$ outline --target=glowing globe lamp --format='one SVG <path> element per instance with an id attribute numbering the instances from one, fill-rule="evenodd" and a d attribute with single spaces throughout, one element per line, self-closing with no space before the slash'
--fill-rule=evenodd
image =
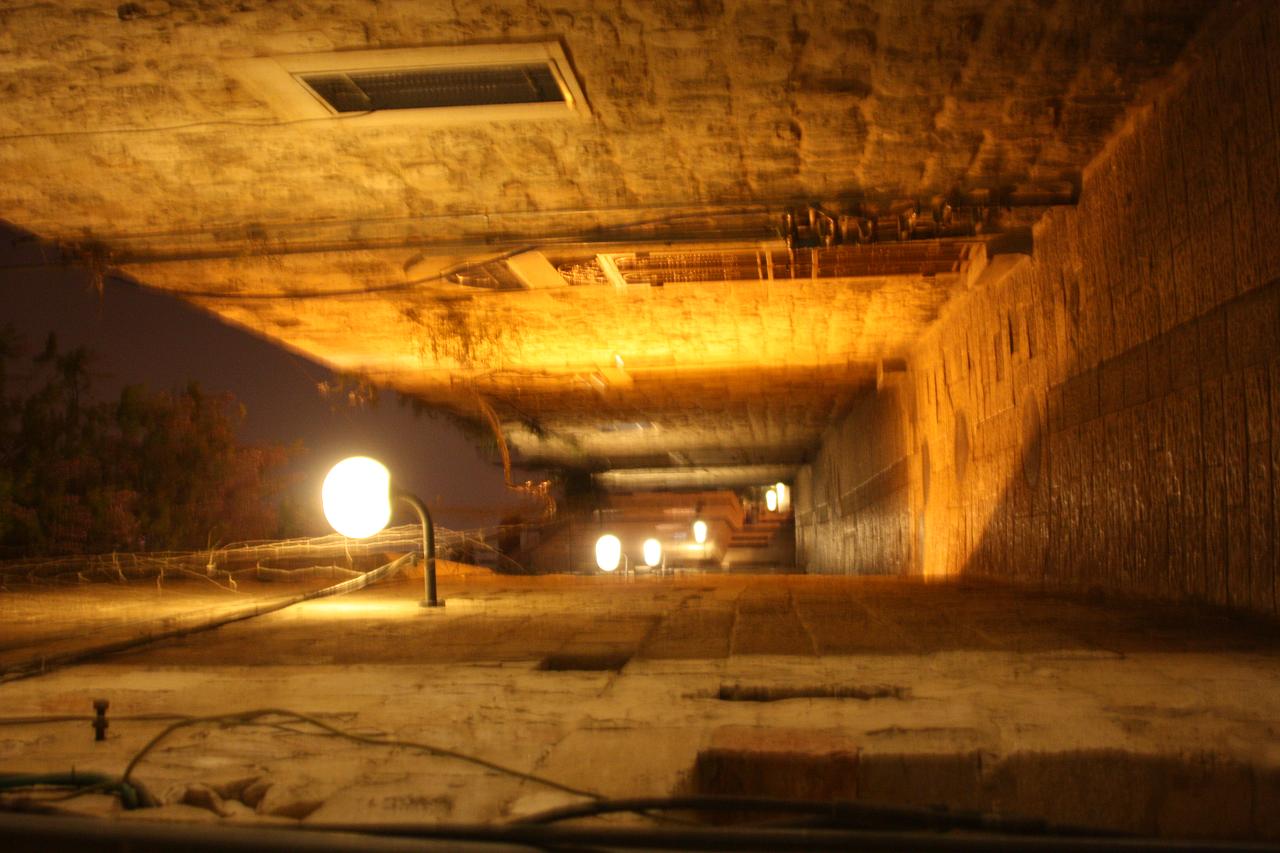
<path id="1" fill-rule="evenodd" d="M 661 563 L 662 557 L 662 547 L 660 542 L 654 538 L 649 538 L 643 544 L 643 558 L 646 565 L 652 568 L 657 566 Z"/>
<path id="2" fill-rule="evenodd" d="M 622 554 L 622 547 L 619 538 L 612 534 L 605 534 L 598 539 L 595 546 L 596 563 L 603 572 L 613 572 L 618 567 Z"/>
<path id="3" fill-rule="evenodd" d="M 699 519 L 694 521 L 692 530 L 695 542 L 698 544 L 703 544 L 707 541 L 708 527 L 705 521 Z"/>
<path id="4" fill-rule="evenodd" d="M 372 458 L 358 456 L 345 459 L 334 466 L 324 480 L 322 488 L 322 500 L 325 517 L 336 531 L 350 538 L 364 538 L 376 534 L 386 526 L 391 516 L 390 475 L 386 467 Z"/>
<path id="5" fill-rule="evenodd" d="M 770 488 L 766 494 L 766 506 L 769 512 L 777 511 L 778 505 L 778 494 L 775 488 Z"/>

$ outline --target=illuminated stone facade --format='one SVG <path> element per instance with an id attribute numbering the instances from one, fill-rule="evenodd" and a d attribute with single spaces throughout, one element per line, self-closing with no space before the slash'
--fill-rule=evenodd
<path id="1" fill-rule="evenodd" d="M 1280 212 L 1280 165 L 1275 104 L 1280 103 L 1280 17 L 1274 4 L 1258 4 L 1211 36 L 1213 48 L 1149 109 L 1140 111 L 1089 168 L 1078 208 L 1051 211 L 1037 227 L 1035 252 L 996 284 L 957 299 L 912 351 L 909 379 L 890 393 L 862 399 L 847 422 L 832 430 L 798 488 L 800 544 L 812 568 L 879 565 L 928 574 L 983 574 L 1054 587 L 1204 601 L 1275 613 L 1280 479 L 1280 245 L 1266 230 Z"/>
<path id="2" fill-rule="evenodd" d="M 940 2 L 920 16 L 895 3 L 684 3 L 142 2 L 100 7 L 65 1 L 0 10 L 0 67 L 8 106 L 0 119 L 0 217 L 79 251 L 93 271 L 117 269 L 338 369 L 398 388 L 477 422 L 489 404 L 521 459 L 585 470 L 662 470 L 689 472 L 756 465 L 797 469 L 798 551 L 813 571 L 976 572 L 1059 586 L 1195 598 L 1273 611 L 1276 549 L 1276 245 L 1263 230 L 1276 216 L 1280 25 L 1274 3 L 1162 3 L 1125 11 L 1104 3 Z M 299 54 L 534 42 L 560 44 L 586 97 L 586 108 L 563 119 L 432 124 L 289 119 L 241 73 L 244 60 Z M 963 257 L 929 273 L 874 270 L 798 275 L 805 246 L 789 254 L 790 274 L 775 278 L 771 259 L 790 252 L 775 232 L 787 210 L 998 193 L 1011 186 L 1058 193 L 1080 185 L 1079 204 L 1006 210 L 1002 228 L 1034 223 L 1032 254 L 1019 263 L 968 236 Z M 734 252 L 759 256 L 759 276 L 629 285 L 570 275 L 614 250 L 634 259 L 655 246 L 702 253 L 700 269 Z M 566 276 L 562 286 L 489 287 L 486 270 L 520 250 L 544 254 Z"/>
<path id="3" fill-rule="evenodd" d="M 140 2 L 101 6 L 64 1 L 0 10 L 0 64 L 8 107 L 0 118 L 0 216 L 43 236 L 82 246 L 89 264 L 122 270 L 148 285 L 180 293 L 223 318 L 349 372 L 367 375 L 479 421 L 477 393 L 493 405 L 524 459 L 578 467 L 798 463 L 886 357 L 900 357 L 965 279 L 962 274 L 688 284 L 659 288 L 568 287 L 531 292 L 493 292 L 434 279 L 440 271 L 524 245 L 556 249 L 567 235 L 589 244 L 637 222 L 661 222 L 682 245 L 715 248 L 728 226 L 752 225 L 748 249 L 774 236 L 785 209 L 798 204 L 917 198 L 1016 186 L 1069 189 L 1129 106 L 1166 72 L 1209 7 L 1197 2 L 1119 14 L 1107 4 L 1032 10 L 1019 0 L 936 3 L 923 15 L 899 3 L 705 2 L 701 3 L 487 2 Z M 588 108 L 556 121 L 385 122 L 382 116 L 296 121 L 244 72 L 245 62 L 299 54 L 533 43 L 563 46 Z M 620 355 L 627 375 L 605 373 Z"/>

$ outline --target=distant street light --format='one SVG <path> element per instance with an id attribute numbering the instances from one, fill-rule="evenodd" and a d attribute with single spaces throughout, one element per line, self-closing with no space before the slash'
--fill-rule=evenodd
<path id="1" fill-rule="evenodd" d="M 597 565 L 602 571 L 610 573 L 616 570 L 622 557 L 622 547 L 619 538 L 612 534 L 603 534 L 597 541 L 595 547 L 595 553 Z"/>
<path id="2" fill-rule="evenodd" d="M 662 561 L 663 551 L 662 546 L 658 539 L 654 538 L 649 538 L 643 542 L 643 558 L 646 565 L 651 568 L 656 568 Z"/>
<path id="3" fill-rule="evenodd" d="M 777 511 L 778 507 L 778 493 L 775 488 L 770 488 L 766 493 L 766 506 L 768 511 L 773 512 Z"/>
<path id="4" fill-rule="evenodd" d="M 695 543 L 699 544 L 703 544 L 707 541 L 708 528 L 707 524 L 703 519 L 698 519 L 693 522 L 692 529 Z"/>
<path id="5" fill-rule="evenodd" d="M 433 523 L 428 509 L 415 495 L 393 487 L 387 467 L 370 457 L 356 456 L 342 460 L 330 470 L 322 486 L 322 500 L 325 517 L 337 532 L 350 538 L 369 538 L 384 529 L 391 517 L 391 498 L 395 497 L 410 504 L 418 514 L 423 530 L 423 540 L 425 597 L 421 604 L 427 607 L 441 606 L 436 593 L 436 561 Z"/>

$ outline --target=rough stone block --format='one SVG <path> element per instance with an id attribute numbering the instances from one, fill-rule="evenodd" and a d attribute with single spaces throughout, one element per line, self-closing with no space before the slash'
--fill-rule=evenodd
<path id="1" fill-rule="evenodd" d="M 1184 135 L 1186 108 L 1184 98 L 1176 97 L 1162 105 L 1161 113 L 1162 149 L 1164 153 L 1165 177 L 1164 181 L 1168 210 L 1171 237 L 1175 246 L 1186 245 L 1191 229 L 1191 218 L 1187 205 L 1187 185 L 1185 173 Z"/>
<path id="2" fill-rule="evenodd" d="M 1174 386 L 1171 374 L 1171 337 L 1167 334 L 1163 334 L 1154 338 L 1147 344 L 1148 378 L 1148 393 L 1150 399 L 1160 399 L 1170 392 Z"/>
<path id="3" fill-rule="evenodd" d="M 1064 412 L 1064 401 L 1063 386 L 1056 384 L 1048 388 L 1045 411 L 1046 419 L 1046 429 L 1050 434 L 1058 432 L 1065 427 Z"/>
<path id="4" fill-rule="evenodd" d="M 1250 834 L 1254 808 L 1253 774 L 1250 767 L 1209 755 L 1194 755 L 1183 760 L 1171 759 L 1160 762 L 1165 765 L 1163 777 L 1157 787 L 1157 801 L 1154 805 L 1157 830 L 1161 836 L 1172 838 L 1245 838 Z"/>
<path id="5" fill-rule="evenodd" d="M 1212 209 L 1206 228 L 1209 236 L 1211 269 L 1208 280 L 1211 286 L 1207 293 L 1208 302 L 1204 309 L 1223 304 L 1241 292 L 1237 282 L 1238 267 L 1235 254 L 1234 219 L 1230 201 L 1225 200 Z"/>
<path id="6" fill-rule="evenodd" d="M 1267 53 L 1260 19 L 1257 26 L 1245 27 L 1239 33 L 1242 55 L 1250 66 L 1241 79 L 1241 90 L 1243 94 L 1243 119 L 1246 125 L 1246 143 L 1251 158 L 1270 148 L 1267 139 L 1274 136 L 1274 125 L 1271 113 L 1271 103 L 1266 68 L 1257 64 L 1266 57 Z"/>
<path id="7" fill-rule="evenodd" d="M 1268 368 L 1270 358 L 1249 368 L 1245 373 L 1245 404 L 1247 424 L 1247 438 L 1250 445 L 1265 444 L 1271 436 L 1272 429 L 1271 392 Z"/>
<path id="8" fill-rule="evenodd" d="M 1148 347 L 1144 344 L 1140 344 L 1121 356 L 1120 360 L 1122 364 L 1124 373 L 1124 396 L 1127 407 L 1138 405 L 1148 400 L 1148 360 L 1149 356 Z"/>
<path id="9" fill-rule="evenodd" d="M 1226 322 L 1226 336 L 1230 364 L 1235 369 L 1265 361 L 1280 351 L 1280 283 L 1245 295 L 1225 306 Z"/>
<path id="10" fill-rule="evenodd" d="M 1200 384 L 1200 367 L 1198 361 L 1199 344 L 1197 326 L 1193 321 L 1176 326 L 1168 335 L 1170 358 L 1170 379 L 1174 388 L 1179 389 Z"/>
<path id="11" fill-rule="evenodd" d="M 1235 291 L 1221 284 L 1223 277 L 1222 259 L 1215 255 L 1216 244 L 1221 240 L 1217 232 L 1230 226 L 1217 226 L 1203 225 L 1193 232 L 1191 240 L 1195 273 L 1193 285 L 1195 301 L 1195 316 L 1205 315 Z M 1203 222 L 1208 223 L 1213 212 L 1206 210 Z"/>
<path id="12" fill-rule="evenodd" d="M 920 806 L 946 805 L 949 809 L 976 810 L 984 807 L 981 782 L 981 759 L 979 753 L 953 754 L 934 754 L 898 753 L 880 754 L 863 752 L 860 757 L 857 770 L 857 789 L 859 798 L 871 801 Z"/>
<path id="13" fill-rule="evenodd" d="M 1273 430 L 1270 443 L 1272 482 L 1272 517 L 1271 528 L 1273 533 L 1272 552 L 1272 571 L 1274 599 L 1280 609 L 1280 431 Z M 1280 424 L 1280 358 L 1272 359 L 1269 368 L 1271 396 L 1272 424 Z"/>
<path id="14" fill-rule="evenodd" d="M 1105 415 L 1119 411 L 1127 404 L 1125 393 L 1125 366 L 1120 356 L 1103 363 L 1098 370 L 1099 377 L 1100 413 Z"/>
<path id="15" fill-rule="evenodd" d="M 1255 838 L 1273 841 L 1280 840 L 1280 769 L 1272 767 L 1260 767 L 1254 769 L 1252 824 L 1252 834 Z"/>
<path id="16" fill-rule="evenodd" d="M 859 759 L 857 745 L 841 732 L 771 727 L 727 726 L 714 730 L 710 746 L 698 753 L 690 785 L 699 794 L 792 797 L 820 799 L 852 799 L 859 796 Z"/>
<path id="17" fill-rule="evenodd" d="M 1163 787 L 1162 778 L 1167 771 L 1162 762 L 1146 760 L 1115 750 L 1082 750 L 1069 753 L 1017 753 L 1005 757 L 987 771 L 984 787 L 993 810 L 1008 814 L 1034 814 L 1056 823 L 1116 829 L 1153 835 L 1157 827 L 1153 805 Z"/>
<path id="18" fill-rule="evenodd" d="M 1248 534 L 1250 553 L 1250 608 L 1258 612 L 1270 613 L 1275 611 L 1274 575 L 1272 551 L 1275 532 L 1271 527 L 1273 518 L 1272 493 L 1272 473 L 1270 463 L 1270 448 L 1268 443 L 1264 442 L 1249 445 L 1248 489 Z"/>
<path id="19" fill-rule="evenodd" d="M 1226 491 L 1225 478 L 1222 466 L 1215 465 L 1204 468 L 1204 559 L 1203 566 L 1204 574 L 1203 593 L 1212 603 L 1225 605 L 1230 602 L 1228 586 L 1227 519 Z"/>
<path id="20" fill-rule="evenodd" d="M 1200 317 L 1196 322 L 1198 340 L 1197 355 L 1197 364 L 1199 368 L 1199 374 L 1202 379 L 1210 379 L 1220 377 L 1227 369 L 1227 358 L 1226 319 L 1224 310 L 1213 310 Z"/>
<path id="21" fill-rule="evenodd" d="M 1201 392 L 1199 387 L 1189 387 L 1178 392 L 1176 399 L 1176 422 L 1169 437 L 1173 455 L 1172 464 L 1179 477 L 1179 498 L 1178 506 L 1181 516 L 1178 539 L 1185 549 L 1184 572 L 1179 580 L 1186 595 L 1203 597 L 1206 591 L 1205 566 L 1205 480 L 1203 457 Z"/>
<path id="22" fill-rule="evenodd" d="M 1089 370 L 1068 380 L 1062 387 L 1064 424 L 1068 426 L 1078 426 L 1099 416 L 1099 397 L 1100 393 L 1098 372 L 1094 370 Z"/>
<path id="23" fill-rule="evenodd" d="M 1247 468 L 1247 420 L 1244 376 L 1241 372 L 1232 371 L 1223 377 L 1223 433 L 1228 505 L 1234 507 L 1243 505 L 1245 498 L 1245 475 Z"/>
<path id="24" fill-rule="evenodd" d="M 1157 313 L 1155 334 L 1167 332 L 1179 322 L 1176 288 L 1172 253 L 1168 232 L 1157 232 L 1152 252 L 1154 256 L 1150 282 L 1150 286 L 1153 291 L 1152 302 Z"/>
<path id="25" fill-rule="evenodd" d="M 1202 433 L 1202 454 L 1203 462 L 1206 466 L 1221 467 L 1226 464 L 1223 383 L 1217 378 L 1204 381 L 1201 386 L 1200 422 Z"/>
<path id="26" fill-rule="evenodd" d="M 1187 560 L 1187 533 L 1189 525 L 1180 505 L 1171 503 L 1166 512 L 1167 527 L 1169 534 L 1167 538 L 1167 560 L 1164 571 L 1164 579 L 1160 587 L 1167 590 L 1173 599 L 1192 596 L 1192 592 L 1188 578 L 1189 570 Z"/>
<path id="27" fill-rule="evenodd" d="M 1186 238 L 1180 242 L 1176 243 L 1173 249 L 1173 282 L 1176 311 L 1176 323 L 1188 323 L 1198 314 L 1197 282 L 1198 272 L 1190 239 Z"/>
<path id="28" fill-rule="evenodd" d="M 1213 82 L 1216 90 L 1214 104 L 1217 122 L 1213 127 L 1225 129 L 1242 125 L 1244 121 L 1245 100 L 1242 95 L 1246 85 L 1246 73 L 1242 39 L 1238 29 L 1221 39 L 1213 55 Z M 1223 132 L 1223 139 L 1229 144 L 1231 134 Z"/>
<path id="29" fill-rule="evenodd" d="M 1227 525 L 1226 542 L 1228 603 L 1233 607 L 1247 609 L 1250 605 L 1252 594 L 1252 582 L 1250 576 L 1251 548 L 1249 538 L 1250 521 L 1247 507 L 1231 505 L 1227 507 L 1226 516 Z"/>
<path id="30" fill-rule="evenodd" d="M 1199 174 L 1198 188 L 1203 197 L 1190 200 L 1212 220 L 1214 210 L 1227 202 L 1229 175 L 1226 158 L 1223 130 L 1227 125 L 1223 124 L 1217 88 L 1211 76 L 1202 75 L 1189 84 L 1188 94 L 1196 100 L 1198 119 L 1203 120 L 1204 124 L 1198 124 L 1192 134 L 1201 138 L 1203 160 L 1197 161 L 1195 172 Z M 1233 99 L 1239 96 L 1233 93 Z"/>

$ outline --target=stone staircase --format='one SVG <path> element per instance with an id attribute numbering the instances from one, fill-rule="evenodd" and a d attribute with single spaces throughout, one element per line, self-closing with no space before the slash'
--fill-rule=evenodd
<path id="1" fill-rule="evenodd" d="M 726 548 L 726 564 L 732 566 L 775 564 L 792 560 L 794 556 L 794 516 L 790 513 L 782 514 L 772 513 L 760 519 L 746 523 L 731 535 Z"/>

